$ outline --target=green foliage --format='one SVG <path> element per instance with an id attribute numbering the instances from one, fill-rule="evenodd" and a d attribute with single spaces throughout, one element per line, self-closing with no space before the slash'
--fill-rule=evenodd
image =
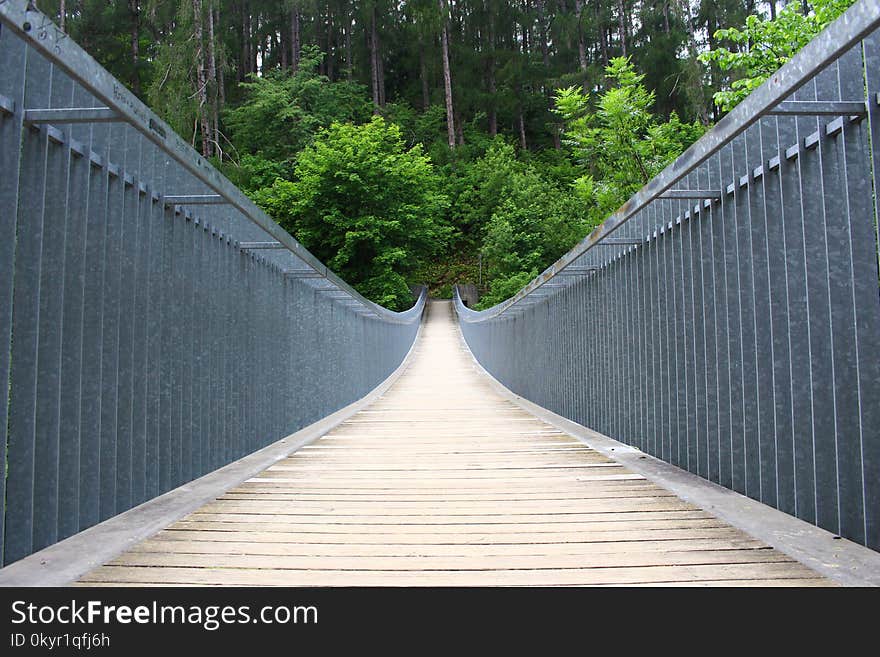
<path id="1" fill-rule="evenodd" d="M 266 158 L 260 155 L 252 155 L 245 152 L 236 163 L 226 161 L 218 163 L 224 174 L 237 186 L 250 195 L 256 194 L 260 189 L 272 186 L 276 179 L 289 179 L 292 175 L 291 168 L 287 160 L 278 161 Z"/>
<path id="2" fill-rule="evenodd" d="M 729 111 L 759 86 L 773 73 L 784 64 L 802 47 L 853 4 L 856 0 L 809 0 L 813 10 L 804 15 L 801 2 L 790 2 L 781 9 L 774 20 L 763 18 L 757 15 L 748 16 L 743 27 L 738 28 L 732 27 L 715 31 L 715 39 L 729 41 L 730 47 L 721 46 L 700 55 L 700 60 L 706 63 L 715 63 L 721 70 L 730 74 L 729 88 L 716 92 L 713 97 L 715 103 L 725 111 Z"/>
<path id="3" fill-rule="evenodd" d="M 382 115 L 388 120 L 399 126 L 406 143 L 409 147 L 419 144 L 428 147 L 438 143 L 447 147 L 446 140 L 445 107 L 438 105 L 431 105 L 423 111 L 418 111 L 406 102 L 388 103 L 382 110 Z"/>
<path id="4" fill-rule="evenodd" d="M 440 298 L 451 298 L 452 286 L 457 283 L 465 283 L 478 284 L 480 280 L 480 274 L 479 261 L 476 255 L 454 250 L 452 250 L 441 257 L 423 260 L 410 279 L 415 284 L 427 284 L 429 296 Z"/>
<path id="5" fill-rule="evenodd" d="M 529 151 L 521 151 L 517 154 L 519 160 L 531 166 L 555 184 L 562 187 L 570 187 L 582 173 L 581 167 L 575 162 L 567 150 L 553 148 L 535 152 Z"/>
<path id="6" fill-rule="evenodd" d="M 472 247 L 480 243 L 486 224 L 503 200 L 512 177 L 525 171 L 526 167 L 522 162 L 518 161 L 513 147 L 501 138 L 496 138 L 485 154 L 472 162 L 461 162 L 453 169 L 449 170 L 449 193 L 453 201 L 451 209 L 451 222 L 458 232 L 457 238 Z"/>
<path id="7" fill-rule="evenodd" d="M 488 215 L 489 219 L 483 228 L 484 236 L 482 251 L 486 276 L 490 283 L 489 293 L 480 300 L 480 307 L 484 308 L 504 300 L 522 286 L 524 274 L 529 274 L 525 282 L 556 260 L 589 232 L 591 227 L 583 205 L 567 185 L 560 185 L 535 166 L 518 161 L 509 145 L 498 143 L 473 165 L 468 179 L 476 183 L 459 194 L 459 204 L 465 206 L 472 216 Z"/>
<path id="8" fill-rule="evenodd" d="M 413 300 L 405 277 L 416 269 L 421 261 L 442 251 L 451 232 L 442 219 L 449 201 L 441 191 L 441 181 L 419 146 L 406 150 L 399 127 L 375 116 L 371 121 L 361 126 L 335 123 L 320 132 L 311 144 L 300 153 L 295 170 L 295 181 L 277 180 L 273 186 L 257 193 L 258 202 L 313 253 L 368 298 L 389 308 L 400 310 L 410 306 Z"/>
<path id="9" fill-rule="evenodd" d="M 436 298 L 445 299 L 451 299 L 453 296 L 453 285 L 449 283 L 443 283 L 438 289 L 436 294 Z"/>
<path id="10" fill-rule="evenodd" d="M 589 226 L 578 202 L 568 190 L 555 187 L 535 171 L 530 169 L 510 177 L 505 186 L 504 198 L 493 214 L 487 226 L 483 252 L 490 276 L 508 276 L 523 270 L 543 269 L 564 253 L 587 234 Z"/>
<path id="11" fill-rule="evenodd" d="M 230 136 L 238 151 L 291 166 L 297 154 L 311 142 L 318 130 L 328 127 L 335 122 L 364 122 L 370 117 L 372 108 L 364 86 L 348 81 L 331 82 L 327 77 L 317 73 L 319 63 L 324 55 L 315 47 L 305 47 L 297 71 L 292 75 L 287 71 L 274 71 L 263 77 L 251 76 L 250 81 L 243 83 L 244 99 L 241 104 L 225 112 L 224 117 Z"/>
<path id="12" fill-rule="evenodd" d="M 513 296 L 521 289 L 535 278 L 539 272 L 536 270 L 528 271 L 519 272 L 508 277 L 497 278 L 491 282 L 489 293 L 481 297 L 475 309 L 482 310 L 489 308 Z"/>
<path id="13" fill-rule="evenodd" d="M 628 58 L 614 58 L 605 71 L 612 86 L 599 97 L 594 108 L 591 98 L 574 86 L 556 92 L 556 110 L 565 123 L 564 140 L 582 166 L 585 173 L 574 183 L 575 192 L 588 206 L 592 225 L 598 224 L 659 172 L 703 133 L 704 127 L 697 122 L 683 123 L 674 111 L 665 123 L 652 112 L 654 94 L 645 90 L 644 75 L 637 73 Z"/>

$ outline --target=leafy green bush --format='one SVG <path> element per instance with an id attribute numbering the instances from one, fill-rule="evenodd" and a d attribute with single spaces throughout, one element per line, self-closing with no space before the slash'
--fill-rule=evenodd
<path id="1" fill-rule="evenodd" d="M 477 310 L 482 310 L 493 306 L 513 296 L 522 288 L 535 278 L 539 272 L 535 270 L 519 272 L 508 277 L 500 277 L 492 281 L 489 292 L 481 298 L 476 307 Z"/>
<path id="2" fill-rule="evenodd" d="M 446 283 L 439 287 L 436 293 L 436 298 L 445 299 L 451 299 L 453 295 L 453 287 L 450 283 Z"/>
<path id="3" fill-rule="evenodd" d="M 256 193 L 257 201 L 313 253 L 368 298 L 389 308 L 400 310 L 410 306 L 413 299 L 406 279 L 422 261 L 442 251 L 452 233 L 444 221 L 449 199 L 441 192 L 441 182 L 432 165 L 419 146 L 406 150 L 399 127 L 374 116 L 371 121 L 361 126 L 335 123 L 318 134 L 313 143 L 302 151 L 297 160 L 294 181 L 277 180 L 274 185 Z"/>

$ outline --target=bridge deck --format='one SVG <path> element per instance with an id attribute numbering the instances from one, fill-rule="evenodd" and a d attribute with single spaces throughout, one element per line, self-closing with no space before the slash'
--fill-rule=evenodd
<path id="1" fill-rule="evenodd" d="M 380 400 L 313 443 L 80 579 L 86 585 L 584 585 L 823 585 L 831 583 L 801 564 L 625 468 L 500 397 L 476 369 L 461 344 L 448 302 L 434 302 L 408 369 Z"/>

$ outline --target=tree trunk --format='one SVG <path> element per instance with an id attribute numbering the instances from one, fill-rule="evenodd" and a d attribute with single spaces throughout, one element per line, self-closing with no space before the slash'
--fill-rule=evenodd
<path id="1" fill-rule="evenodd" d="M 621 47 L 622 56 L 626 57 L 627 53 L 626 44 L 626 23 L 625 0 L 618 0 L 619 20 L 619 36 Z"/>
<path id="2" fill-rule="evenodd" d="M 278 38 L 280 50 L 280 62 L 281 68 L 284 72 L 289 68 L 290 62 L 290 53 L 289 32 L 282 28 L 278 33 Z M 284 25 L 286 18 L 286 14 L 282 14 L 281 17 L 280 24 Z"/>
<path id="3" fill-rule="evenodd" d="M 430 91 L 427 74 L 427 68 L 424 45 L 420 41 L 419 56 L 420 72 L 420 76 L 422 96 L 422 109 L 424 110 L 428 108 L 430 104 Z"/>
<path id="4" fill-rule="evenodd" d="M 490 136 L 495 137 L 498 131 L 497 120 L 496 85 L 496 59 L 495 54 L 496 44 L 495 15 L 493 11 L 492 3 L 488 2 L 486 7 L 488 16 L 489 57 L 487 62 L 488 92 L 489 97 L 488 118 L 488 129 Z"/>
<path id="5" fill-rule="evenodd" d="M 575 0 L 575 7 L 577 22 L 577 33 L 578 49 L 579 67 L 584 77 L 584 91 L 587 91 L 586 70 L 587 72 L 587 60 L 584 36 L 583 23 L 583 17 L 584 5 L 583 0 Z"/>
<path id="6" fill-rule="evenodd" d="M 247 7 L 243 4 L 241 19 L 241 36 L 242 46 L 239 54 L 238 81 L 243 81 L 249 71 L 250 54 L 249 50 L 250 42 L 249 19 L 249 15 Z"/>
<path id="7" fill-rule="evenodd" d="M 318 66 L 318 74 L 322 76 L 326 75 L 326 68 L 327 54 L 323 46 L 322 42 L 324 38 L 324 27 L 325 29 L 324 19 L 321 13 L 320 9 L 318 9 L 315 18 L 315 36 L 314 40 L 316 45 L 324 51 L 324 55 L 320 60 Z"/>
<path id="8" fill-rule="evenodd" d="M 258 74 L 258 53 L 260 44 L 257 42 L 254 22 L 255 18 L 252 17 L 248 19 L 249 37 L 249 52 L 251 59 L 249 63 L 249 72 L 253 74 Z"/>
<path id="9" fill-rule="evenodd" d="M 334 79 L 335 60 L 334 49 L 334 34 L 333 13 L 328 9 L 327 35 L 326 42 L 327 77 L 332 81 Z"/>
<path id="10" fill-rule="evenodd" d="M 606 28 L 603 22 L 602 11 L 602 5 L 600 0 L 596 0 L 595 8 L 596 26 L 599 39 L 600 50 L 602 58 L 603 66 L 607 67 L 609 63 L 609 52 Z"/>
<path id="11" fill-rule="evenodd" d="M 706 18 L 706 22 L 708 38 L 708 46 L 710 50 L 714 50 L 716 45 L 715 38 L 715 32 L 718 28 L 717 19 L 714 11 L 709 11 Z M 719 88 L 720 84 L 718 77 L 718 67 L 711 62 L 708 68 L 710 80 L 710 88 L 714 90 Z M 693 21 L 690 12 L 688 12 L 688 19 L 690 24 L 691 36 L 691 46 L 692 52 L 697 53 L 697 45 Z M 707 126 L 709 122 L 709 114 L 704 104 L 700 104 L 699 118 Z M 713 122 L 717 122 L 720 117 L 720 107 L 713 102 L 712 109 Z"/>
<path id="12" fill-rule="evenodd" d="M 225 88 L 224 67 L 225 63 L 221 54 L 221 58 L 217 66 L 217 77 L 219 105 L 222 108 L 225 104 L 226 100 L 225 93 Z M 220 14 L 219 7 L 215 7 L 216 13 L 214 17 L 214 25 L 220 25 Z"/>
<path id="13" fill-rule="evenodd" d="M 489 135 L 493 137 L 497 135 L 498 130 L 497 119 L 497 111 L 495 98 L 496 92 L 495 64 L 494 58 L 489 60 L 488 81 L 489 102 L 488 115 L 488 129 Z"/>
<path id="14" fill-rule="evenodd" d="M 131 82 L 132 86 L 132 90 L 137 96 L 141 97 L 141 88 L 139 72 L 139 48 L 140 26 L 140 9 L 138 5 L 138 0 L 129 0 L 129 7 L 131 14 L 131 54 L 133 70 Z M 61 11 L 63 17 L 64 7 L 64 3 L 62 0 Z"/>
<path id="15" fill-rule="evenodd" d="M 381 40 L 377 35 L 377 40 L 378 44 L 377 49 L 377 60 L 378 82 L 379 103 L 381 108 L 385 108 L 386 102 L 385 80 L 384 73 L 384 63 L 381 50 Z"/>
<path id="16" fill-rule="evenodd" d="M 249 51 L 251 59 L 249 65 L 249 71 L 253 74 L 257 74 L 258 70 L 258 57 L 259 43 L 257 42 L 254 21 L 257 20 L 257 27 L 258 25 L 258 18 L 251 17 L 248 19 L 249 39 Z"/>
<path id="17" fill-rule="evenodd" d="M 219 154 L 219 109 L 215 31 L 213 0 L 209 0 L 208 5 L 208 40 L 207 44 L 208 52 L 207 67 L 207 82 L 210 95 L 211 123 L 211 134 L 212 150 L 214 154 Z"/>
<path id="18" fill-rule="evenodd" d="M 346 78 L 351 82 L 353 78 L 354 65 L 353 60 L 352 41 L 351 36 L 353 28 L 350 5 L 346 3 L 346 18 L 344 39 L 346 70 Z"/>
<path id="19" fill-rule="evenodd" d="M 196 78 L 198 103 L 198 119 L 201 135 L 201 154 L 205 157 L 210 157 L 212 153 L 211 131 L 209 121 L 204 38 L 202 0 L 193 0 L 194 35 L 196 50 Z"/>
<path id="20" fill-rule="evenodd" d="M 378 114 L 382 104 L 382 95 L 380 91 L 380 76 L 379 65 L 380 61 L 379 44 L 375 4 L 371 9 L 370 18 L 370 30 L 368 34 L 368 45 L 370 53 L 371 84 L 374 109 L 374 113 Z"/>
<path id="21" fill-rule="evenodd" d="M 524 119 L 521 108 L 518 111 L 518 125 L 520 141 L 520 145 L 522 150 L 526 150 L 527 148 L 526 134 L 525 130 Z"/>
<path id="22" fill-rule="evenodd" d="M 454 121 L 454 115 L 451 77 L 448 48 L 448 25 L 446 7 L 446 0 L 439 0 L 439 4 L 441 23 L 441 52 L 444 80 L 444 86 L 446 106 L 448 146 L 454 150 L 456 143 L 456 135 Z"/>
<path id="23" fill-rule="evenodd" d="M 291 58 L 291 69 L 293 73 L 297 72 L 299 65 L 301 53 L 301 19 L 299 7 L 295 6 L 291 9 L 290 28 Z"/>
<path id="24" fill-rule="evenodd" d="M 544 0 L 537 0 L 536 4 L 537 8 L 537 16 L 539 24 L 539 28 L 538 32 L 540 41 L 540 46 L 542 54 L 542 59 L 544 67 L 549 71 L 550 62 L 549 61 L 549 50 L 545 17 L 544 6 Z"/>
<path id="25" fill-rule="evenodd" d="M 60 0 L 59 9 L 59 27 L 62 32 L 66 31 L 65 30 L 66 20 L 66 0 Z"/>

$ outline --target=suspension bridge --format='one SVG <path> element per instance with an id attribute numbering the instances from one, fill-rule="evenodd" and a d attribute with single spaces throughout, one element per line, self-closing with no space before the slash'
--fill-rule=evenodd
<path id="1" fill-rule="evenodd" d="M 7 386 L 0 412 L 1 585 L 284 585 L 609 585 L 812 586 L 880 584 L 880 281 L 875 166 L 880 159 L 880 3 L 859 1 L 584 240 L 512 298 L 484 312 L 417 293 L 411 310 L 394 313 L 362 297 L 302 247 L 61 31 L 24 0 L 0 0 L 0 378 Z"/>

